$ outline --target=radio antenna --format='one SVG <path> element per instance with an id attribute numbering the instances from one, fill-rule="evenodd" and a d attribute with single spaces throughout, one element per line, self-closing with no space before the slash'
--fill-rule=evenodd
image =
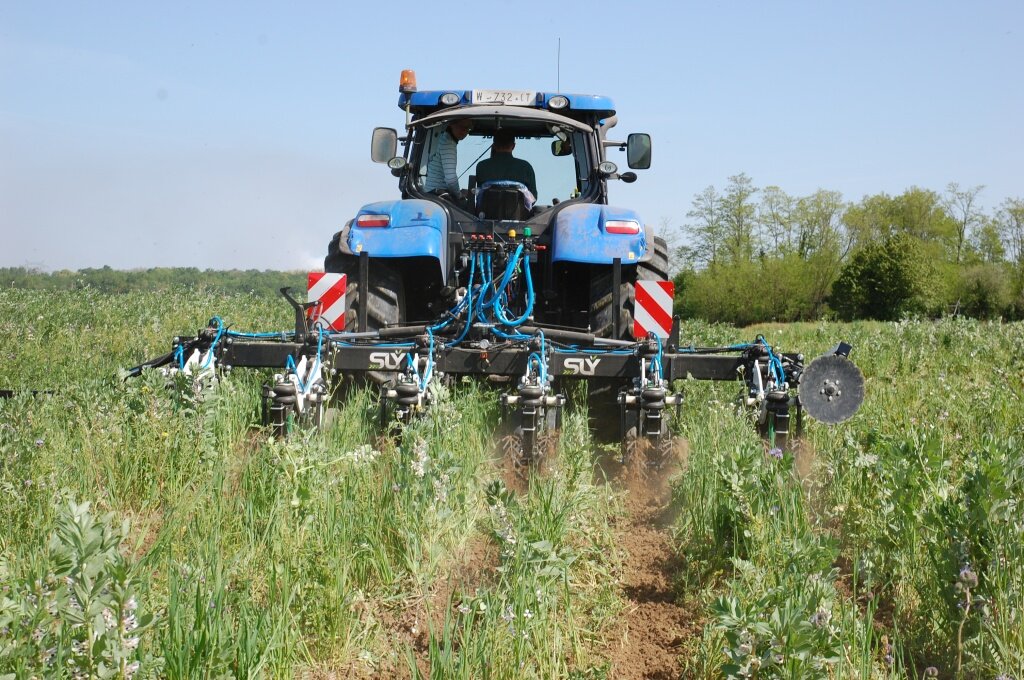
<path id="1" fill-rule="evenodd" d="M 556 91 L 561 93 L 560 82 L 560 50 L 561 40 L 559 36 L 557 46 L 556 71 Z"/>

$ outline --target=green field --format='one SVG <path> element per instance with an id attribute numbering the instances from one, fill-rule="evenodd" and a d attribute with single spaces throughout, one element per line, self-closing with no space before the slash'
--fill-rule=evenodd
<path id="1" fill-rule="evenodd" d="M 654 677 L 863 678 L 1024 678 L 1024 325 L 951 319 L 934 322 L 772 325 L 744 329 L 684 323 L 683 338 L 706 344 L 749 340 L 761 332 L 779 349 L 815 356 L 843 338 L 866 377 L 866 403 L 852 420 L 831 428 L 811 422 L 795 451 L 773 457 L 734 404 L 735 384 L 685 383 L 687 403 L 673 427 L 683 443 L 665 495 L 656 481 L 619 473 L 605 480 L 607 452 L 591 439 L 578 389 L 555 452 L 542 472 L 524 481 L 499 453 L 497 392 L 466 381 L 442 389 L 438 405 L 396 440 L 378 436 L 373 394 L 356 393 L 325 429 L 275 441 L 258 427 L 260 374 L 236 370 L 202 396 L 167 384 L 157 371 L 123 384 L 117 371 L 167 351 L 173 335 L 192 334 L 216 313 L 240 330 L 288 329 L 292 311 L 276 299 L 253 295 L 52 292 L 0 290 L 0 388 L 19 392 L 0 402 L 0 677 L 260 677 L 605 678 Z M 654 639 L 635 614 L 649 603 L 635 588 L 638 500 L 664 504 L 650 530 L 664 539 L 665 554 L 651 562 L 671 577 L 663 607 L 673 615 L 669 672 L 627 652 Z"/>

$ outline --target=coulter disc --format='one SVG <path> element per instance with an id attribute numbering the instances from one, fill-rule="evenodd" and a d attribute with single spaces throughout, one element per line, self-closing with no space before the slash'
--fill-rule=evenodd
<path id="1" fill-rule="evenodd" d="M 864 398 L 864 379 L 859 369 L 847 358 L 837 355 L 827 355 L 816 359 L 807 366 L 800 379 L 799 388 L 800 403 L 810 416 L 824 423 L 835 424 L 847 420 L 857 411 Z"/>

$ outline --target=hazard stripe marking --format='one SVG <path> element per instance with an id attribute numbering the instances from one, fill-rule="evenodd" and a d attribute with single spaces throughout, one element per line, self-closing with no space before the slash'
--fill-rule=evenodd
<path id="1" fill-rule="evenodd" d="M 335 285 L 344 274 L 328 274 L 320 272 L 313 272 L 309 274 L 307 301 L 312 302 L 318 300 L 322 295 L 325 292 Z"/>
<path id="2" fill-rule="evenodd" d="M 674 283 L 670 281 L 638 281 L 635 287 L 636 296 L 634 312 L 634 337 L 639 338 L 645 337 L 649 332 L 653 332 L 657 337 L 668 338 L 671 332 L 672 324 L 672 306 L 674 294 Z"/>
<path id="3" fill-rule="evenodd" d="M 346 274 L 311 272 L 308 276 L 307 302 L 319 302 L 319 305 L 312 307 L 309 311 L 309 318 L 314 325 L 330 330 L 340 331 L 344 329 L 344 319 L 347 278 Z"/>

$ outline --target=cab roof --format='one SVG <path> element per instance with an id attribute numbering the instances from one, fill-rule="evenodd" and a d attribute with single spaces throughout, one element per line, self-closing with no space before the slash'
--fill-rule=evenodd
<path id="1" fill-rule="evenodd" d="M 548 92 L 529 92 L 516 91 L 512 93 L 531 103 L 525 104 L 503 104 L 502 108 L 519 108 L 529 110 L 549 110 L 566 117 L 586 120 L 591 122 L 616 115 L 614 105 L 609 97 L 598 95 L 569 94 Z M 413 114 L 423 115 L 453 107 L 474 107 L 480 104 L 474 104 L 474 92 L 497 92 L 492 90 L 429 90 L 400 94 L 398 105 L 403 111 L 408 106 Z M 560 109 L 554 109 L 548 105 L 551 99 L 560 95 L 569 100 L 568 106 Z M 441 104 L 441 96 L 452 93 L 458 97 L 458 102 L 450 105 Z M 494 102 L 489 102 L 486 106 L 494 106 Z"/>
<path id="2" fill-rule="evenodd" d="M 415 126 L 430 127 L 459 119 L 472 118 L 480 128 L 490 129 L 489 121 L 493 121 L 494 128 L 501 127 L 500 121 L 510 121 L 517 127 L 535 125 L 539 123 L 550 129 L 564 128 L 588 133 L 592 131 L 592 127 L 578 120 L 544 109 L 522 106 L 506 106 L 480 105 L 445 107 L 416 119 L 411 125 Z"/>

